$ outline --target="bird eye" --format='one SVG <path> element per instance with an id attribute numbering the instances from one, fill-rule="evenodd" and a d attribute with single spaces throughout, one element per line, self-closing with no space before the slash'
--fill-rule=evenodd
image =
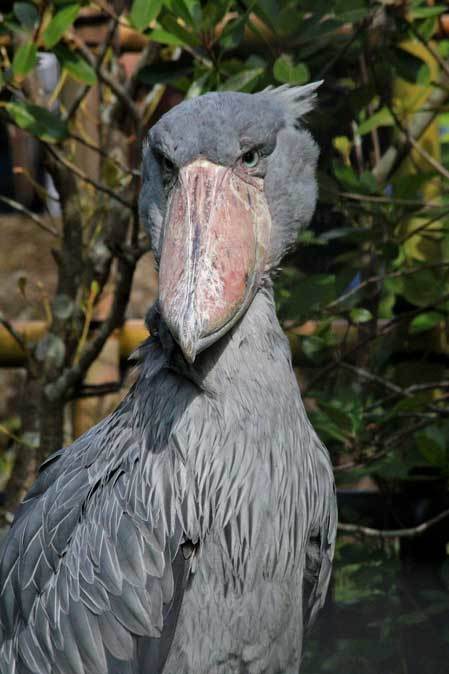
<path id="1" fill-rule="evenodd" d="M 173 162 L 168 158 L 164 155 L 160 155 L 160 162 L 162 173 L 166 175 L 173 174 L 175 171 L 175 166 Z"/>
<path id="2" fill-rule="evenodd" d="M 177 168 L 175 164 L 168 157 L 161 153 L 157 153 L 157 156 L 160 168 L 161 175 L 162 181 L 164 188 L 167 192 L 171 189 L 176 181 L 177 175 Z"/>
<path id="3" fill-rule="evenodd" d="M 248 169 L 255 168 L 259 161 L 259 153 L 255 150 L 249 150 L 242 155 L 241 161 L 243 166 Z"/>

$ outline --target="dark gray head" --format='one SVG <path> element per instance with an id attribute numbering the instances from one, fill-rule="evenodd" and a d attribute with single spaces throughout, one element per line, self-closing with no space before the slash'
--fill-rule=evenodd
<path id="1" fill-rule="evenodd" d="M 301 127 L 300 118 L 312 108 L 319 82 L 302 87 L 282 87 L 253 94 L 230 92 L 209 94 L 180 104 L 165 115 L 150 131 L 143 158 L 143 182 L 140 200 L 141 217 L 151 237 L 152 245 L 159 267 L 159 305 L 163 319 L 189 361 L 226 332 L 246 310 L 266 275 L 273 269 L 296 239 L 298 230 L 308 224 L 315 208 L 316 196 L 315 172 L 318 149 L 309 132 Z"/>

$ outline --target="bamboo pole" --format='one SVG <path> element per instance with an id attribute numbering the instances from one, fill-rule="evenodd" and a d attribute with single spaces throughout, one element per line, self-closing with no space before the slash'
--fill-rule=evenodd
<path id="1" fill-rule="evenodd" d="M 405 324 L 398 341 L 398 349 L 407 352 L 425 349 L 437 353 L 449 354 L 449 339 L 443 324 L 427 332 L 416 335 L 408 335 Z M 131 319 L 126 321 L 122 328 L 116 331 L 110 339 L 118 340 L 119 347 L 118 351 L 120 360 L 126 360 L 133 352 L 148 336 L 148 331 L 143 320 L 137 319 Z M 0 367 L 24 367 L 26 359 L 25 354 L 18 343 L 6 328 L 0 324 Z M 301 361 L 301 337 L 314 336 L 319 329 L 320 324 L 315 321 L 308 321 L 302 325 L 286 329 L 286 333 L 289 339 L 295 362 Z M 12 326 L 25 343 L 31 345 L 43 337 L 47 329 L 46 321 L 13 321 Z M 348 349 L 356 344 L 358 337 L 358 328 L 354 325 L 350 325 L 344 320 L 337 320 L 332 322 L 332 332 L 336 338 L 336 343 L 341 344 L 344 340 L 344 348 Z M 379 321 L 378 326 L 380 330 L 389 321 Z"/>

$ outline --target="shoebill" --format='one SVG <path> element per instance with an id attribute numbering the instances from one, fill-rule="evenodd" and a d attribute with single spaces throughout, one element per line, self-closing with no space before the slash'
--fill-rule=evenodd
<path id="1" fill-rule="evenodd" d="M 139 377 L 115 412 L 43 464 L 38 479 L 20 507 L 2 549 L 0 572 L 0 673 L 11 674 L 298 674 L 304 632 L 324 602 L 330 576 L 336 529 L 335 486 L 328 454 L 308 421 L 292 365 L 290 347 L 276 316 L 271 276 L 313 214 L 317 192 L 315 176 L 318 148 L 300 118 L 313 107 L 317 83 L 298 88 L 283 87 L 256 93 L 212 93 L 182 103 L 164 115 L 150 131 L 143 152 L 143 174 L 140 207 L 142 222 L 150 234 L 159 274 L 158 300 L 147 316 L 151 337 L 138 349 Z"/>

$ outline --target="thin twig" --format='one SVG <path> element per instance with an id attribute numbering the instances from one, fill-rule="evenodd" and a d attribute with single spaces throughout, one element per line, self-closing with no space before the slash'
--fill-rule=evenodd
<path id="1" fill-rule="evenodd" d="M 0 195 L 0 201 L 4 202 L 16 210 L 26 215 L 41 229 L 47 233 L 55 237 L 55 238 L 59 238 L 60 234 L 38 216 L 34 213 L 18 202 L 5 196 Z"/>
<path id="2" fill-rule="evenodd" d="M 99 67 L 96 71 L 99 78 L 108 86 L 116 96 L 126 107 L 138 123 L 140 118 L 140 114 L 137 106 L 136 106 L 124 87 L 102 67 Z M 77 34 L 72 32 L 70 36 L 79 51 L 93 68 L 96 68 L 97 64 L 95 59 L 90 49 L 85 44 Z"/>
<path id="3" fill-rule="evenodd" d="M 127 208 L 133 211 L 134 207 L 132 203 L 128 202 L 113 190 L 95 180 L 84 173 L 74 164 L 61 155 L 50 143 L 44 143 L 49 153 L 59 162 L 79 178 L 85 182 L 92 185 L 94 187 L 99 191 L 109 195 L 109 196 L 117 201 Z"/>
<path id="4" fill-rule="evenodd" d="M 446 103 L 449 98 L 449 92 L 440 86 L 444 82 L 438 82 L 434 89 L 427 100 L 426 110 L 423 109 L 416 111 L 412 117 L 409 125 L 411 137 L 415 140 L 419 139 L 433 121 L 440 111 L 441 106 Z M 388 148 L 377 163 L 372 172 L 380 185 L 385 184 L 395 172 L 410 151 L 411 144 L 400 137 L 396 143 Z"/>
<path id="5" fill-rule="evenodd" d="M 365 339 L 361 340 L 351 349 L 342 356 L 338 357 L 323 368 L 311 379 L 304 391 L 304 397 L 324 375 L 328 374 L 333 370 L 339 367 L 344 358 L 349 358 L 371 342 L 376 340 L 392 331 L 397 325 L 406 320 L 408 320 L 420 314 L 433 309 L 438 306 L 446 302 L 449 298 L 449 293 L 445 293 L 434 302 L 427 305 L 404 313 L 390 320 L 377 332 L 373 335 L 368 335 Z"/>
<path id="6" fill-rule="evenodd" d="M 35 448 L 32 444 L 27 442 L 15 434 L 10 431 L 2 424 L 0 424 L 0 432 L 10 438 L 15 442 L 20 445 L 22 445 L 30 449 L 35 449 Z"/>
<path id="7" fill-rule="evenodd" d="M 72 139 L 82 144 L 86 147 L 96 152 L 101 156 L 111 162 L 124 173 L 133 175 L 135 177 L 141 177 L 141 171 L 136 169 L 132 169 L 121 162 L 114 157 L 108 152 L 104 150 L 100 147 L 79 135 L 74 133 L 70 133 L 69 136 Z"/>
<path id="8" fill-rule="evenodd" d="M 343 472 L 349 470 L 364 468 L 369 465 L 377 461 L 387 455 L 389 449 L 383 449 L 383 450 L 372 456 L 363 461 L 350 461 L 346 463 L 337 465 L 336 464 L 333 468 L 334 473 Z"/>
<path id="9" fill-rule="evenodd" d="M 408 140 L 416 151 L 419 154 L 434 168 L 436 172 L 440 174 L 444 179 L 449 179 L 449 171 L 439 162 L 431 155 L 415 140 L 413 138 L 404 128 L 403 131 L 407 137 Z"/>
<path id="10" fill-rule="evenodd" d="M 424 270 L 444 268 L 449 268 L 449 262 L 440 262 L 438 263 L 432 263 L 425 265 L 418 266 L 408 270 L 400 270 L 370 277 L 361 282 L 356 286 L 340 296 L 335 300 L 331 302 L 324 307 L 324 310 L 328 311 L 342 303 L 359 291 L 369 285 L 378 283 L 383 280 L 413 275 Z"/>
<path id="11" fill-rule="evenodd" d="M 81 399 L 93 397 L 99 397 L 108 395 L 116 393 L 120 391 L 123 387 L 123 383 L 119 381 L 117 382 L 110 382 L 102 384 L 85 384 L 78 390 L 74 391 L 73 399 Z"/>
<path id="12" fill-rule="evenodd" d="M 101 2 L 101 0 L 93 0 L 93 4 L 97 6 L 120 25 L 128 30 L 130 29 L 130 25 L 125 21 L 106 3 Z"/>
<path id="13" fill-rule="evenodd" d="M 94 68 L 96 73 L 98 73 L 104 61 L 108 49 L 112 43 L 117 27 L 118 19 L 114 18 L 110 20 L 105 40 L 98 55 Z M 66 115 L 66 119 L 70 120 L 76 112 L 84 99 L 91 89 L 91 85 L 84 85 L 79 91 L 77 96 L 70 107 Z"/>
<path id="14" fill-rule="evenodd" d="M 4 325 L 3 326 L 15 341 L 19 347 L 25 354 L 27 356 L 29 356 L 29 351 L 25 342 L 21 335 L 19 334 L 10 321 L 1 316 L 0 317 L 0 325 Z"/>
<path id="15" fill-rule="evenodd" d="M 348 199 L 357 201 L 396 205 L 400 206 L 430 208 L 441 209 L 442 205 L 432 202 L 426 202 L 422 201 L 387 197 L 376 195 L 369 195 L 347 192 L 340 192 L 336 193 L 331 190 L 327 190 L 323 189 L 322 191 L 332 195 L 333 196 L 340 196 Z"/>
<path id="16" fill-rule="evenodd" d="M 376 165 L 380 160 L 381 155 L 378 128 L 374 126 L 370 133 L 372 141 L 374 156 L 374 165 Z M 364 51 L 362 50 L 360 57 L 360 61 L 362 80 L 363 84 L 367 86 L 369 82 L 368 70 Z M 372 100 L 368 105 L 368 112 L 371 117 L 374 113 L 374 106 Z"/>
<path id="17" fill-rule="evenodd" d="M 397 127 L 416 152 L 422 157 L 434 168 L 437 173 L 447 180 L 449 180 L 449 171 L 439 162 L 426 151 L 413 137 L 409 130 L 403 124 L 393 107 L 387 103 L 386 106 L 394 120 Z"/>
<path id="18" fill-rule="evenodd" d="M 415 36 L 418 40 L 426 49 L 432 57 L 438 64 L 447 76 L 449 79 L 449 66 L 439 53 L 438 50 L 434 49 L 430 41 L 424 38 L 417 29 L 411 22 L 407 22 L 407 26 Z"/>
<path id="19" fill-rule="evenodd" d="M 119 326 L 123 320 L 130 295 L 135 263 L 123 258 L 118 258 L 118 279 L 115 289 L 113 303 L 109 315 L 99 328 L 96 334 L 86 345 L 77 362 L 65 370 L 56 381 L 47 385 L 44 391 L 50 402 L 67 396 L 82 380 L 86 371 L 97 357 L 113 330 Z"/>
<path id="20" fill-rule="evenodd" d="M 436 222 L 449 215 L 449 210 L 447 210 L 431 218 L 422 225 L 408 232 L 397 242 L 400 246 L 414 236 L 425 230 L 429 227 Z M 437 234 L 445 229 L 440 227 L 439 229 L 433 231 Z"/>
<path id="21" fill-rule="evenodd" d="M 330 61 L 327 62 L 319 72 L 316 77 L 316 81 L 326 78 L 324 77 L 347 52 L 359 36 L 361 32 L 366 30 L 371 22 L 373 16 L 369 16 L 367 21 L 361 21 L 358 26 L 356 30 L 353 31 L 351 37 L 343 45 Z"/>
<path id="22" fill-rule="evenodd" d="M 449 516 L 449 508 L 430 519 L 414 527 L 388 530 L 389 529 L 377 529 L 360 525 L 338 522 L 338 529 L 343 532 L 348 533 L 360 534 L 371 537 L 390 538 L 412 538 L 423 534 L 429 529 L 445 519 Z"/>
<path id="23" fill-rule="evenodd" d="M 340 367 L 346 369 L 361 378 L 375 383 L 393 392 L 393 395 L 388 396 L 388 400 L 394 399 L 397 395 L 406 398 L 412 398 L 414 393 L 421 391 L 430 390 L 438 388 L 449 388 L 449 382 L 442 381 L 410 386 L 405 388 L 401 387 L 386 379 L 374 374 L 363 368 L 358 367 L 341 360 Z M 449 410 L 439 408 L 437 405 L 425 404 L 426 413 L 414 412 L 407 414 L 410 416 L 423 416 L 424 414 L 429 418 L 435 418 L 435 415 L 439 415 L 448 416 Z M 378 401 L 376 405 L 370 406 L 370 409 L 377 407 L 382 403 Z M 437 403 L 442 401 L 444 396 L 434 401 Z M 405 416 L 397 413 L 394 417 Z"/>
<path id="24" fill-rule="evenodd" d="M 405 389 L 379 376 L 374 374 L 363 368 L 355 366 L 351 364 L 344 361 L 340 361 L 340 367 L 346 369 L 359 377 L 378 384 L 385 388 L 390 390 L 401 395 L 408 395 L 405 393 Z"/>

